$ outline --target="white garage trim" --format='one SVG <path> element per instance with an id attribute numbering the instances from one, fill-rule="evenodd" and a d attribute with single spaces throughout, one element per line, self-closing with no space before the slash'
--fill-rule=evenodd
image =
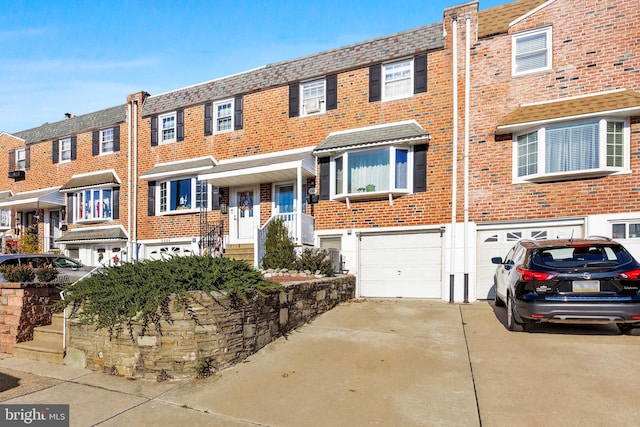
<path id="1" fill-rule="evenodd" d="M 476 299 L 493 299 L 493 277 L 496 266 L 491 263 L 491 257 L 504 257 L 508 250 L 514 245 L 516 241 L 522 238 L 534 239 L 575 238 L 584 237 L 586 228 L 584 219 L 574 219 L 565 221 L 534 222 L 526 223 L 520 222 L 478 226 L 476 242 Z"/>
<path id="2" fill-rule="evenodd" d="M 357 250 L 358 262 L 358 281 L 357 292 L 359 296 L 392 298 L 399 297 L 422 298 L 442 298 L 443 292 L 442 284 L 443 268 L 444 241 L 441 228 L 426 230 L 408 230 L 389 232 L 363 232 L 357 233 L 358 246 Z"/>

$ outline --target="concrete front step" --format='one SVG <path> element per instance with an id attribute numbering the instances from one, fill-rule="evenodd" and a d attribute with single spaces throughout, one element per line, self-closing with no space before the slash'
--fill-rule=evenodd
<path id="1" fill-rule="evenodd" d="M 64 351 L 61 339 L 60 342 L 55 343 L 51 342 L 31 341 L 15 344 L 13 348 L 13 355 L 14 357 L 40 361 L 50 363 L 62 365 L 64 357 Z"/>
<path id="2" fill-rule="evenodd" d="M 64 318 L 62 313 L 57 313 L 52 316 L 52 324 L 34 328 L 34 339 L 28 342 L 18 343 L 13 346 L 13 353 L 14 357 L 40 361 L 62 365 L 64 357 L 63 339 L 63 332 Z"/>
<path id="3" fill-rule="evenodd" d="M 254 262 L 254 248 L 253 244 L 227 244 L 224 251 L 224 257 L 238 260 L 242 260 L 253 266 Z"/>
<path id="4" fill-rule="evenodd" d="M 34 342 L 48 342 L 57 343 L 62 346 L 63 334 L 62 326 L 52 324 L 52 325 L 43 326 L 34 328 Z"/>

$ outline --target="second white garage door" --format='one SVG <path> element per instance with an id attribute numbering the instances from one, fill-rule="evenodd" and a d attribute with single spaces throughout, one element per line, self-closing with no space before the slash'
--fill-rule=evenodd
<path id="1" fill-rule="evenodd" d="M 364 297 L 403 297 L 426 298 L 442 298 L 442 240 L 440 232 L 420 232 L 418 233 L 407 233 L 371 235 L 364 234 L 360 236 L 360 267 L 359 271 L 360 295 Z"/>

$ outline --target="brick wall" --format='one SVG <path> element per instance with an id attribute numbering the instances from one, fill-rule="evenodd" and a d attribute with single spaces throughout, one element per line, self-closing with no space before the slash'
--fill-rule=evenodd
<path id="1" fill-rule="evenodd" d="M 0 352 L 13 354 L 13 344 L 33 340 L 33 329 L 38 326 L 51 325 L 52 309 L 49 305 L 60 299 L 59 290 L 53 285 L 46 283 L 18 283 L 2 282 L 0 286 Z"/>
<path id="2" fill-rule="evenodd" d="M 122 331 L 119 337 L 111 339 L 107 331 L 69 321 L 69 327 L 67 351 L 83 353 L 87 368 L 94 370 L 112 372 L 114 368 L 120 375 L 137 376 L 154 379 L 164 371 L 174 377 L 194 377 L 199 363 L 205 358 L 216 371 L 236 364 L 274 340 L 349 299 L 355 296 L 355 276 L 342 276 L 287 284 L 283 292 L 256 298 L 249 304 L 234 309 L 224 299 L 218 304 L 211 296 L 201 292 L 194 292 L 192 305 L 200 325 L 196 324 L 185 311 L 172 310 L 173 325 L 162 322 L 162 336 L 151 326 L 145 336 L 139 336 L 141 324 L 134 324 L 135 343 L 131 341 L 127 331 Z"/>
<path id="3" fill-rule="evenodd" d="M 591 0 L 578 2 L 566 0 L 558 0 L 515 24 L 508 34 L 482 39 L 473 44 L 471 55 L 471 81 L 470 218 L 476 222 L 536 218 L 574 217 L 592 214 L 638 211 L 637 200 L 640 196 L 637 180 L 630 175 L 619 175 L 599 178 L 537 184 L 512 184 L 512 140 L 510 134 L 496 139 L 494 135 L 496 125 L 501 118 L 521 104 L 591 94 L 621 88 L 640 90 L 640 61 L 638 39 L 638 23 L 640 19 L 640 10 L 634 2 Z M 553 67 L 551 71 L 511 77 L 511 34 L 548 25 L 553 28 Z M 631 170 L 636 171 L 640 168 L 640 117 L 631 119 Z"/>
<path id="4" fill-rule="evenodd" d="M 139 138 L 139 174 L 151 169 L 155 164 L 208 155 L 220 160 L 318 145 L 332 132 L 412 119 L 416 121 L 432 135 L 432 142 L 428 154 L 428 188 L 426 192 L 403 197 L 390 206 L 388 200 L 369 202 L 360 201 L 352 203 L 352 209 L 347 209 L 345 202 L 322 202 L 315 208 L 316 229 L 389 226 L 439 223 L 445 221 L 449 213 L 451 149 L 451 104 L 450 100 L 451 66 L 450 54 L 445 51 L 435 51 L 428 54 L 428 91 L 405 99 L 387 102 L 368 102 L 369 66 L 337 74 L 338 108 L 319 115 L 290 118 L 288 114 L 289 86 L 276 87 L 244 95 L 244 117 L 243 130 L 204 136 L 204 106 L 198 105 L 184 109 L 184 141 L 150 147 L 150 116 L 141 120 Z M 148 201 L 146 181 L 141 181 L 138 207 L 139 217 L 138 239 L 198 234 L 198 214 L 146 217 Z M 261 224 L 267 220 L 271 204 L 271 188 L 261 187 Z"/>

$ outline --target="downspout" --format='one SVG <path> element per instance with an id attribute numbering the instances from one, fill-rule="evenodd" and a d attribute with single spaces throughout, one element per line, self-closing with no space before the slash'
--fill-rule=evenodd
<path id="1" fill-rule="evenodd" d="M 464 127 L 464 219 L 464 303 L 469 303 L 469 235 L 468 231 L 469 213 L 469 119 L 470 79 L 470 24 L 471 20 L 468 16 L 466 19 L 465 36 L 465 88 Z"/>
<path id="2" fill-rule="evenodd" d="M 135 257 L 135 261 L 139 259 L 137 236 L 137 228 L 138 196 L 137 185 L 138 177 L 137 173 L 138 169 L 138 131 L 139 133 L 138 124 L 138 101 L 134 99 L 134 121 L 133 144 L 134 161 L 133 168 L 133 183 L 134 187 L 133 196 L 134 201 L 133 202 L 133 246 Z"/>
<path id="3" fill-rule="evenodd" d="M 450 259 L 449 296 L 449 302 L 454 303 L 455 275 L 455 250 L 456 224 L 457 220 L 456 216 L 457 196 L 457 171 L 458 131 L 458 82 L 457 39 L 457 14 L 452 15 L 452 22 L 453 42 L 452 46 L 453 52 L 453 130 L 452 169 L 452 193 L 451 202 L 452 206 L 451 217 L 451 236 Z"/>
<path id="4" fill-rule="evenodd" d="M 129 236 L 128 246 L 129 260 L 131 260 L 133 255 L 133 251 L 132 236 L 131 232 L 132 228 L 132 214 L 131 216 L 132 202 L 131 198 L 132 190 L 132 160 L 131 156 L 132 148 L 132 104 L 131 100 L 128 104 L 128 120 L 127 157 L 127 207 L 127 229 Z"/>
<path id="5" fill-rule="evenodd" d="M 302 207 L 304 194 L 302 194 L 302 178 L 303 180 L 302 171 L 302 166 L 298 164 L 297 171 L 297 182 L 296 191 L 298 198 L 298 202 L 296 205 L 296 231 L 298 238 L 298 242 L 301 247 L 303 242 L 302 229 Z"/>

